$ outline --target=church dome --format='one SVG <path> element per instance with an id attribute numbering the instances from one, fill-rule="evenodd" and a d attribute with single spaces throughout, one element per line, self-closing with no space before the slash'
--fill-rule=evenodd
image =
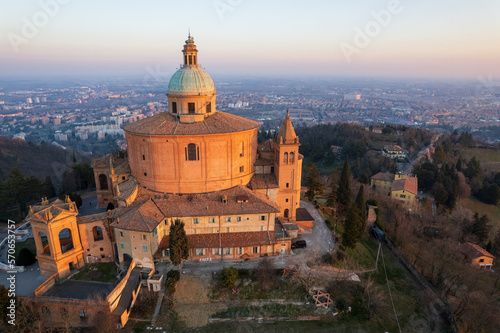
<path id="1" fill-rule="evenodd" d="M 213 81 L 211 77 L 204 70 L 197 66 L 184 66 L 175 72 L 172 76 L 169 82 L 168 87 L 168 92 L 171 93 L 202 93 L 215 93 L 215 86 Z"/>

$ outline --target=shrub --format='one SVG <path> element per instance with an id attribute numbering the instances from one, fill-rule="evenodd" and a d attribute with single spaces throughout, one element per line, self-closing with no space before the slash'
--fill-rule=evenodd
<path id="1" fill-rule="evenodd" d="M 34 254 L 27 248 L 22 248 L 19 253 L 16 259 L 16 265 L 19 266 L 29 266 L 35 263 L 36 262 L 36 258 Z"/>
<path id="2" fill-rule="evenodd" d="M 238 271 L 236 268 L 232 267 L 225 267 L 222 269 L 221 276 L 221 280 L 224 287 L 229 288 L 233 287 L 237 280 L 238 276 Z"/>
<path id="3" fill-rule="evenodd" d="M 165 285 L 165 287 L 171 296 L 172 295 L 175 293 L 176 285 L 180 278 L 180 272 L 176 270 L 170 270 L 167 274 Z"/>

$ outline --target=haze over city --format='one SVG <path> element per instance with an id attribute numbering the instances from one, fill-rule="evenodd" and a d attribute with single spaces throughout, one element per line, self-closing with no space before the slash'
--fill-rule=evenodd
<path id="1" fill-rule="evenodd" d="M 179 45 L 185 40 L 188 30 L 197 38 L 201 64 L 214 75 L 375 77 L 473 78 L 500 75 L 500 68 L 497 63 L 500 53 L 498 41 L 500 3 L 496 1 L 354 1 L 234 1 L 226 0 L 204 1 L 151 1 L 146 4 L 134 1 L 82 1 L 32 0 L 23 2 L 1 1 L 0 73 L 0 77 L 44 77 L 66 75 L 84 76 L 101 75 L 145 75 L 149 66 L 168 76 L 179 66 Z"/>

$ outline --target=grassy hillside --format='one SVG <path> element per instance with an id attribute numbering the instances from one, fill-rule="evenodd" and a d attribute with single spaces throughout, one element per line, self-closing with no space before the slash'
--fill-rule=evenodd
<path id="1" fill-rule="evenodd" d="M 466 199 L 460 199 L 459 204 L 481 215 L 487 215 L 492 222 L 492 228 L 490 232 L 490 238 L 493 239 L 496 231 L 500 226 L 500 209 L 498 206 L 486 204 L 482 202 L 472 196 Z"/>

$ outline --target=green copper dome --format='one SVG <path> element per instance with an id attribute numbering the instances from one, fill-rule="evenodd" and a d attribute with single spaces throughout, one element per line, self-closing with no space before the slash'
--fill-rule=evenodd
<path id="1" fill-rule="evenodd" d="M 211 93 L 215 92 L 215 86 L 213 81 L 211 78 L 204 70 L 197 66 L 187 66 L 185 65 L 173 74 L 169 82 L 168 88 L 168 92 L 195 93 Z"/>

